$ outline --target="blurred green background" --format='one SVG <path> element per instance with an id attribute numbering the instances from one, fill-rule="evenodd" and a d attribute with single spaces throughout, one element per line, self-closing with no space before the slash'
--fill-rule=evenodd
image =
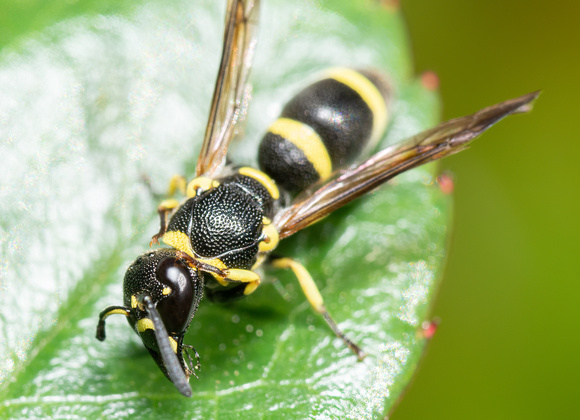
<path id="1" fill-rule="evenodd" d="M 501 100 L 538 89 L 544 90 L 531 114 L 511 118 L 491 130 L 468 151 L 445 160 L 441 165 L 455 175 L 455 218 L 447 271 L 432 314 L 441 317 L 442 322 L 416 379 L 392 417 L 396 420 L 415 419 L 579 419 L 577 399 L 580 388 L 580 340 L 578 336 L 578 309 L 580 270 L 578 263 L 580 225 L 579 218 L 580 145 L 577 132 L 580 64 L 579 41 L 580 3 L 571 1 L 542 2 L 517 0 L 476 2 L 457 0 L 428 1 L 403 0 L 402 5 L 410 32 L 417 71 L 434 70 L 440 78 L 445 119 L 465 114 Z"/>

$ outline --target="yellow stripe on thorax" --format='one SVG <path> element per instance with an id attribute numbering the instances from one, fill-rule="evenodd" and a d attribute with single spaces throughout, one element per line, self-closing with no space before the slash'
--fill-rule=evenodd
<path id="1" fill-rule="evenodd" d="M 250 167 L 242 167 L 237 171 L 241 174 L 250 177 L 254 179 L 264 186 L 273 199 L 277 200 L 280 196 L 279 190 L 273 180 L 267 175 L 263 172 Z"/>
<path id="2" fill-rule="evenodd" d="M 170 231 L 165 233 L 162 239 L 164 243 L 180 251 L 184 252 L 193 258 L 195 258 L 191 245 L 190 239 L 185 233 L 178 231 Z"/>
<path id="3" fill-rule="evenodd" d="M 206 177 L 201 176 L 193 179 L 187 185 L 185 192 L 187 197 L 191 198 L 196 196 L 199 189 L 206 191 L 212 188 L 219 186 L 219 181 Z"/>
<path id="4" fill-rule="evenodd" d="M 328 179 L 332 171 L 332 166 L 329 154 L 324 144 L 319 136 L 312 128 L 307 125 L 297 121 L 285 118 L 278 118 L 269 128 L 269 132 L 280 136 L 286 139 L 299 148 L 305 155 L 307 159 L 313 166 L 322 181 Z"/>
<path id="5" fill-rule="evenodd" d="M 388 116 L 388 112 L 384 97 L 373 83 L 360 73 L 354 70 L 346 68 L 330 68 L 324 75 L 337 81 L 349 87 L 357 92 L 370 109 L 373 115 L 373 127 L 370 142 L 368 143 L 373 144 L 377 142 L 383 134 L 387 124 Z"/>
<path id="6" fill-rule="evenodd" d="M 255 273 L 249 270 L 237 269 L 229 269 L 219 258 L 205 259 L 194 256 L 188 236 L 182 232 L 176 231 L 166 232 L 162 240 L 167 244 L 189 255 L 193 258 L 199 261 L 210 265 L 224 272 L 226 276 L 223 277 L 215 273 L 210 273 L 220 285 L 225 286 L 229 285 L 232 281 L 237 282 L 251 283 L 252 286 L 248 285 L 246 288 L 245 294 L 251 293 L 260 283 L 260 277 Z"/>

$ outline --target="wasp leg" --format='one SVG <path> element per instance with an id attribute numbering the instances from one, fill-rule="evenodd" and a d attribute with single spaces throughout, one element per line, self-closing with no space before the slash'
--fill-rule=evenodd
<path id="1" fill-rule="evenodd" d="M 334 333 L 354 352 L 360 362 L 367 356 L 359 346 L 346 337 L 344 333 L 339 328 L 326 309 L 321 295 L 311 276 L 305 267 L 301 264 L 289 258 L 278 258 L 270 260 L 273 267 L 283 269 L 291 269 L 294 273 L 298 280 L 306 297 L 315 311 L 322 315 L 325 320 Z"/>
<path id="2" fill-rule="evenodd" d="M 187 182 L 185 178 L 186 177 L 184 177 L 180 175 L 174 175 L 170 180 L 168 190 L 168 197 L 172 197 L 175 193 L 177 189 L 183 195 L 185 195 Z"/>
<path id="3" fill-rule="evenodd" d="M 248 295 L 254 292 L 260 284 L 261 280 L 258 274 L 251 270 L 239 269 L 221 269 L 221 275 L 212 271 L 211 273 L 216 280 L 223 286 L 226 286 L 232 283 L 246 283 L 243 293 L 243 295 Z"/>
<path id="4" fill-rule="evenodd" d="M 291 296 L 280 281 L 279 279 L 275 278 L 269 280 L 276 290 L 285 301 L 289 302 L 292 300 Z"/>
<path id="5" fill-rule="evenodd" d="M 160 219 L 160 227 L 159 232 L 154 235 L 153 236 L 150 242 L 150 247 L 154 244 L 159 244 L 159 239 L 163 237 L 166 232 L 168 224 L 168 216 L 179 206 L 179 202 L 174 199 L 167 199 L 160 203 L 158 207 L 158 212 Z"/>
<path id="6" fill-rule="evenodd" d="M 180 204 L 178 200 L 171 198 L 177 190 L 183 195 L 185 195 L 186 189 L 186 179 L 180 175 L 174 175 L 169 182 L 168 192 L 167 196 L 171 197 L 161 202 L 158 207 L 158 212 L 160 219 L 160 229 L 158 233 L 153 236 L 150 242 L 150 247 L 154 244 L 159 244 L 159 239 L 162 238 L 166 231 L 168 223 L 168 217 Z"/>
<path id="7" fill-rule="evenodd" d="M 187 181 L 183 176 L 179 175 L 175 175 L 170 179 L 168 188 L 167 193 L 161 193 L 155 190 L 152 184 L 151 180 L 147 174 L 141 174 L 141 180 L 145 185 L 147 189 L 153 198 L 157 201 L 161 201 L 165 197 L 172 197 L 178 190 L 181 194 L 185 195 Z"/>
<path id="8" fill-rule="evenodd" d="M 100 313 L 96 333 L 96 338 L 100 341 L 104 341 L 106 337 L 105 330 L 105 321 L 108 316 L 116 314 L 124 315 L 128 317 L 130 314 L 130 309 L 122 306 L 112 306 L 108 307 Z"/>
<path id="9" fill-rule="evenodd" d="M 199 378 L 195 372 L 197 370 L 201 370 L 200 358 L 198 353 L 193 346 L 185 344 L 183 344 L 183 350 L 187 356 L 188 357 L 189 365 L 188 367 L 190 375 L 194 375 L 198 380 Z M 192 350 L 194 353 L 197 361 L 195 365 L 193 364 L 193 360 L 188 350 Z"/>

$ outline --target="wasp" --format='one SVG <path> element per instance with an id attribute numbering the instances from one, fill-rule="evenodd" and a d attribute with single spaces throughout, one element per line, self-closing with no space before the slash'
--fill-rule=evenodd
<path id="1" fill-rule="evenodd" d="M 173 177 L 169 191 L 180 189 L 187 197 L 181 202 L 171 197 L 159 204 L 160 230 L 153 237 L 150 245 L 163 241 L 168 247 L 146 252 L 132 263 L 125 274 L 123 306 L 109 306 L 100 313 L 96 337 L 105 340 L 105 321 L 113 314 L 124 315 L 162 371 L 184 396 L 192 396 L 189 379 L 199 365 L 199 356 L 193 347 L 184 343 L 184 337 L 204 295 L 214 301 L 228 301 L 254 293 L 262 281 L 256 269 L 265 264 L 293 271 L 311 307 L 323 317 L 331 329 L 361 361 L 365 356 L 363 350 L 343 333 L 326 309 L 321 294 L 307 269 L 295 259 L 272 255 L 280 241 L 320 220 L 342 206 L 372 190 L 402 172 L 461 151 L 477 136 L 501 119 L 513 113 L 528 111 L 538 91 L 484 109 L 472 115 L 451 120 L 385 149 L 360 162 L 360 157 L 380 140 L 388 123 L 392 99 L 392 90 L 386 77 L 378 71 L 341 68 L 330 69 L 320 79 L 297 94 L 283 109 L 279 118 L 272 123 L 260 144 L 258 154 L 259 168 L 233 166 L 227 158 L 228 147 L 235 135 L 235 128 L 243 115 L 258 23 L 259 0 L 228 0 L 223 50 L 204 139 L 193 179 L 187 183 L 183 177 Z M 190 352 L 198 359 L 195 365 Z"/>

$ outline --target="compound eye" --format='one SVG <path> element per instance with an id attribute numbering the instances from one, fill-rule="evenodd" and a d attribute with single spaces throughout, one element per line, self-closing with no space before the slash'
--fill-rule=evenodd
<path id="1" fill-rule="evenodd" d="M 172 257 L 165 257 L 158 263 L 156 274 L 157 279 L 164 286 L 163 293 L 164 296 L 157 305 L 157 309 L 168 332 L 178 334 L 184 332 L 191 317 L 194 309 L 194 283 L 197 284 L 198 280 L 196 272 L 190 270 L 188 266 L 179 259 Z"/>

